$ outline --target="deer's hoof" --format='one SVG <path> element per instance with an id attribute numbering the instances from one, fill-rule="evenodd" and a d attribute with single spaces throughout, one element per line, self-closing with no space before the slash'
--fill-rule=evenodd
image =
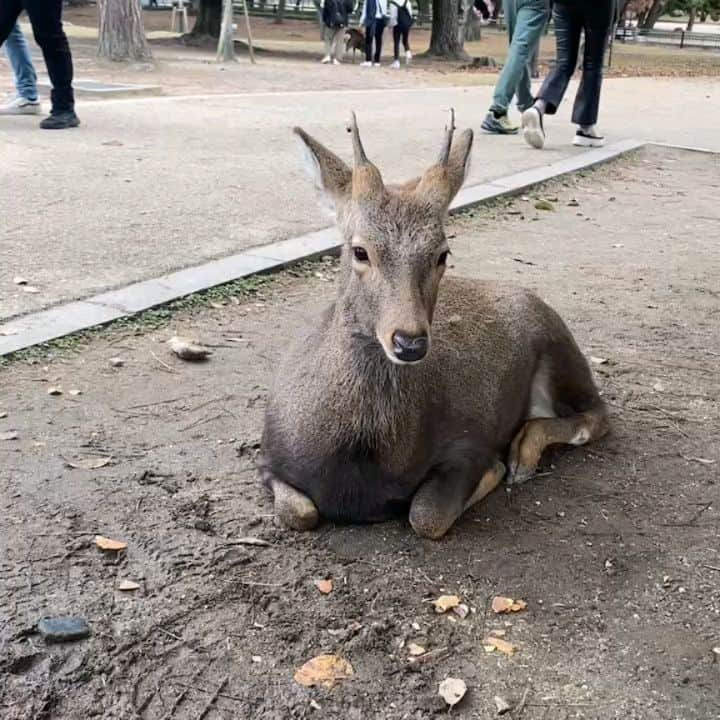
<path id="1" fill-rule="evenodd" d="M 291 529 L 299 531 L 307 531 L 316 528 L 320 521 L 320 515 L 315 505 L 311 499 L 296 489 L 278 480 L 273 480 L 272 485 L 274 496 L 274 506 L 276 514 L 282 523 Z"/>

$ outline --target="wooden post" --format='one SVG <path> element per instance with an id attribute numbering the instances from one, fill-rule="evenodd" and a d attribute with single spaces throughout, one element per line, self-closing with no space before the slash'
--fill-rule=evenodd
<path id="1" fill-rule="evenodd" d="M 247 40 L 250 59 L 252 64 L 256 64 L 253 47 L 253 43 L 251 29 L 250 20 L 247 5 L 247 0 L 243 0 L 243 8 L 247 32 Z"/>
<path id="2" fill-rule="evenodd" d="M 234 46 L 233 31 L 233 5 L 232 0 L 224 0 L 221 28 L 218 44 L 216 60 L 219 62 L 232 62 L 236 61 Z"/>

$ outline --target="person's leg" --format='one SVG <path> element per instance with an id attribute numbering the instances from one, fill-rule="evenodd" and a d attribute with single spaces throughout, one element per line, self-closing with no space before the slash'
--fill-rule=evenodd
<path id="1" fill-rule="evenodd" d="M 72 58 L 67 38 L 63 30 L 61 18 L 62 12 L 62 0 L 21 0 L 30 19 L 37 44 L 41 47 L 53 88 L 51 95 L 52 107 L 51 116 L 66 116 L 68 123 L 57 124 L 43 122 L 42 127 L 68 127 L 78 124 L 74 111 L 74 97 L 72 85 L 73 73 Z"/>
<path id="2" fill-rule="evenodd" d="M 325 54 L 321 61 L 324 65 L 331 61 L 332 42 L 334 35 L 333 29 L 328 27 L 327 25 L 323 25 L 323 35 Z"/>
<path id="3" fill-rule="evenodd" d="M 582 79 L 576 95 L 572 117 L 572 122 L 582 127 L 589 128 L 597 123 L 603 74 L 603 64 L 606 45 L 612 22 L 612 0 L 596 0 L 592 2 L 585 0 L 580 3 L 583 14 L 583 20 L 585 36 Z"/>
<path id="4" fill-rule="evenodd" d="M 16 23 L 5 41 L 4 47 L 12 69 L 18 97 L 23 98 L 33 103 L 37 102 L 38 97 L 36 73 L 32 61 L 28 45 L 18 24 Z"/>
<path id="5" fill-rule="evenodd" d="M 551 114 L 555 113 L 566 91 L 570 79 L 576 67 L 580 37 L 582 29 L 582 17 L 578 9 L 575 5 L 563 3 L 555 3 L 553 12 L 556 40 L 556 64 L 545 80 L 536 98 L 541 101 L 542 111 Z"/>
<path id="6" fill-rule="evenodd" d="M 511 36 L 510 46 L 507 59 L 496 85 L 490 110 L 496 118 L 506 115 L 513 96 L 517 90 L 521 106 L 527 107 L 532 104 L 532 97 L 530 93 L 530 81 L 527 68 L 531 52 L 539 41 L 547 18 L 545 8 L 544 0 L 506 0 L 506 16 Z"/>
<path id="7" fill-rule="evenodd" d="M 409 37 L 410 29 L 409 27 L 402 29 L 402 39 L 403 45 L 406 55 L 410 53 Z"/>
<path id="8" fill-rule="evenodd" d="M 335 28 L 331 45 L 331 55 L 333 64 L 338 64 L 338 55 L 344 56 L 344 52 L 342 42 L 345 30 L 344 28 Z"/>
<path id="9" fill-rule="evenodd" d="M 372 62 L 372 55 L 373 41 L 375 33 L 374 22 L 373 22 L 365 27 L 365 60 L 368 64 Z"/>
<path id="10" fill-rule="evenodd" d="M 22 5 L 21 0 L 2 0 L 0 3 L 0 46 L 3 45 L 15 27 L 19 16 L 22 10 Z"/>
<path id="11" fill-rule="evenodd" d="M 393 56 L 394 62 L 399 63 L 399 51 L 401 35 L 401 31 L 400 26 L 396 25 L 392 27 L 393 35 Z"/>
<path id="12" fill-rule="evenodd" d="M 384 19 L 376 19 L 374 31 L 375 39 L 375 50 L 373 63 L 380 64 L 381 59 L 383 35 L 385 26 L 385 23 Z"/>

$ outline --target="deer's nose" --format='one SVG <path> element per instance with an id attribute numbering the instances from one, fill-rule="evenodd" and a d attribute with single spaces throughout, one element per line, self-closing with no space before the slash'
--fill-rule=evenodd
<path id="1" fill-rule="evenodd" d="M 429 344 L 427 334 L 412 336 L 397 330 L 392 336 L 394 353 L 398 360 L 405 362 L 416 362 L 422 360 L 427 353 Z"/>

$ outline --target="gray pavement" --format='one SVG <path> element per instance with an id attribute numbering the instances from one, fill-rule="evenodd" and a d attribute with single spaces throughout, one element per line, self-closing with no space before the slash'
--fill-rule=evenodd
<path id="1" fill-rule="evenodd" d="M 79 104 L 84 127 L 76 132 L 40 133 L 33 118 L 3 118 L 0 124 L 0 320 L 67 301 L 324 227 L 330 222 L 317 209 L 312 188 L 302 172 L 290 128 L 297 123 L 348 158 L 349 146 L 344 124 L 351 108 L 358 112 L 367 150 L 389 179 L 403 179 L 421 171 L 435 157 L 448 107 L 455 106 L 459 125 L 478 127 L 492 91 L 490 87 L 426 88 L 282 92 L 196 97 L 150 97 Z M 720 115 L 720 92 L 711 80 L 657 79 L 609 79 L 603 91 L 603 126 L 610 141 L 635 138 L 720 149 L 716 120 Z M 519 138 L 477 137 L 470 183 L 474 184 L 562 159 L 578 152 L 571 146 L 570 103 L 566 103 L 558 117 L 548 121 L 549 142 L 545 152 L 530 151 Z M 29 294 L 13 284 L 14 276 L 23 276 L 41 292 Z"/>

